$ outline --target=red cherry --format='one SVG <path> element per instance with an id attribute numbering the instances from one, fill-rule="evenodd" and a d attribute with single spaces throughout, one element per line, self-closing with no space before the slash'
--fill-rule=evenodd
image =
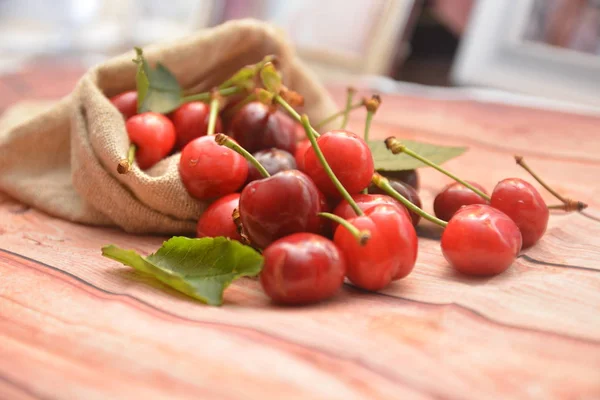
<path id="1" fill-rule="evenodd" d="M 134 91 L 127 91 L 115 96 L 111 97 L 110 100 L 115 107 L 120 111 L 124 118 L 126 120 L 137 114 L 137 91 L 133 90 Z"/>
<path id="2" fill-rule="evenodd" d="M 296 161 L 297 167 L 299 170 L 303 171 L 304 169 L 304 156 L 306 152 L 307 149 L 311 147 L 311 145 L 310 140 L 306 139 L 298 142 L 296 147 L 296 151 L 294 156 Z"/>
<path id="3" fill-rule="evenodd" d="M 185 146 L 181 154 L 179 166 L 179 172 L 183 183 L 191 196 L 203 200 L 217 198 L 235 192 L 246 182 L 248 171 L 247 161 L 240 155 L 231 149 L 219 145 L 215 141 L 214 136 L 203 136 L 193 140 Z"/>
<path id="4" fill-rule="evenodd" d="M 142 170 L 148 169 L 168 155 L 174 147 L 175 141 L 175 131 L 172 122 L 164 115 L 152 112 L 146 112 L 141 114 L 135 115 L 126 121 L 126 128 L 129 138 L 137 147 L 135 155 L 137 163 Z"/>
<path id="5" fill-rule="evenodd" d="M 276 240 L 293 233 L 303 232 L 318 233 L 322 227 L 321 218 L 316 214 L 322 211 L 319 190 L 308 176 L 297 170 L 286 170 L 269 177 L 251 182 L 242 190 L 239 209 L 241 221 L 250 240 L 260 248 L 264 248 Z"/>
<path id="6" fill-rule="evenodd" d="M 354 285 L 367 290 L 378 290 L 384 288 L 393 280 L 400 279 L 408 275 L 414 267 L 418 250 L 418 239 L 410 218 L 403 214 L 398 212 L 396 207 L 388 205 L 379 205 L 366 210 L 365 215 L 352 218 L 347 221 L 360 230 L 370 230 L 371 236 L 366 245 L 361 246 L 353 235 L 344 226 L 338 226 L 335 232 L 334 241 L 343 253 L 347 263 L 347 276 Z"/>
<path id="7" fill-rule="evenodd" d="M 239 144 L 251 153 L 270 148 L 278 148 L 294 154 L 296 149 L 296 134 L 298 124 L 287 115 L 280 111 L 273 111 L 267 106 L 259 102 L 251 102 L 243 107 L 237 112 L 230 125 L 230 136 L 237 140 Z"/>
<path id="8" fill-rule="evenodd" d="M 318 235 L 307 233 L 297 233 L 277 240 L 264 250 L 264 266 L 260 276 L 261 285 L 268 296 L 276 302 L 287 304 L 303 304 L 314 303 L 332 297 L 340 288 L 343 283 L 346 267 L 345 260 L 342 254 L 332 241 Z"/>
<path id="9" fill-rule="evenodd" d="M 177 139 L 176 144 L 177 148 L 181 149 L 188 143 L 197 137 L 206 136 L 208 128 L 210 108 L 208 105 L 202 102 L 190 102 L 180 106 L 178 109 L 173 112 L 171 118 L 175 127 Z M 215 128 L 215 132 L 221 132 L 222 128 L 221 119 L 217 117 Z"/>
<path id="10" fill-rule="evenodd" d="M 351 196 L 354 201 L 363 212 L 378 205 L 389 205 L 397 208 L 397 211 L 409 217 L 408 210 L 399 202 L 389 196 L 380 194 L 356 194 Z M 333 212 L 334 214 L 342 218 L 347 220 L 356 216 L 356 214 L 350 205 L 346 200 L 341 200 Z M 335 228 L 337 228 L 337 223 L 332 222 Z"/>
<path id="11" fill-rule="evenodd" d="M 458 182 L 454 182 L 446 186 L 436 197 L 434 201 L 434 211 L 436 216 L 440 219 L 445 221 L 449 221 L 458 209 L 459 210 L 462 206 L 474 204 L 487 204 L 487 201 L 471 190 Z M 487 194 L 486 190 L 480 185 L 474 182 L 465 181 L 486 194 Z"/>
<path id="12" fill-rule="evenodd" d="M 463 206 L 454 215 L 444 230 L 441 241 L 441 248 L 444 256 L 451 266 L 460 272 L 471 275 L 478 275 L 482 276 L 498 274 L 506 270 L 513 262 L 521 249 L 522 237 L 516 224 L 506 215 L 500 211 L 488 205 L 482 204 Z"/>
<path id="13" fill-rule="evenodd" d="M 273 148 L 266 150 L 262 150 L 253 154 L 256 160 L 268 171 L 270 175 L 274 175 L 279 172 L 286 170 L 296 169 L 296 163 L 294 157 L 289 153 L 280 149 Z M 263 178 L 259 171 L 250 163 L 248 163 L 248 182 Z"/>
<path id="14" fill-rule="evenodd" d="M 214 237 L 223 236 L 235 240 L 242 240 L 233 221 L 232 214 L 235 208 L 239 206 L 240 193 L 232 193 L 213 202 L 209 207 L 205 209 L 200 218 L 197 225 L 197 238 L 208 237 Z"/>
<path id="15" fill-rule="evenodd" d="M 420 197 L 415 189 L 411 186 L 404 182 L 394 179 L 387 179 L 392 187 L 392 188 L 420 209 L 422 209 L 422 205 Z M 417 226 L 421 218 L 422 217 L 418 214 L 409 210 L 407 210 L 412 220 L 413 226 Z M 373 184 L 369 186 L 369 193 L 381 194 L 385 194 L 387 193 L 374 184 Z"/>
<path id="16" fill-rule="evenodd" d="M 417 190 L 419 189 L 419 177 L 417 171 L 413 169 L 413 170 L 389 171 L 379 171 L 381 175 L 382 175 L 389 179 L 403 182 L 407 184 Z"/>
<path id="17" fill-rule="evenodd" d="M 530 183 L 518 178 L 511 178 L 500 181 L 495 187 L 491 197 L 490 205 L 495 208 L 501 211 L 513 220 L 521 232 L 523 240 L 523 248 L 527 248 L 533 246 L 542 237 L 546 230 L 549 218 L 549 211 L 545 202 L 537 190 Z"/>
<path id="18" fill-rule="evenodd" d="M 335 175 L 350 194 L 357 194 L 368 186 L 374 172 L 374 163 L 369 147 L 363 139 L 348 131 L 340 130 L 334 130 L 323 134 L 317 140 L 320 149 Z M 339 198 L 340 194 L 325 171 L 318 159 L 312 147 L 306 151 L 304 159 L 304 170 L 313 180 L 319 189 L 328 197 Z"/>

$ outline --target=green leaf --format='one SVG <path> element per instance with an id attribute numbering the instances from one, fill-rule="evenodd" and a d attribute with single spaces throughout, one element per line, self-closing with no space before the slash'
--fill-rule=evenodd
<path id="1" fill-rule="evenodd" d="M 212 238 L 192 239 L 184 237 L 173 237 L 167 241 L 154 253 L 146 257 L 141 256 L 136 251 L 123 249 L 113 245 L 102 247 L 102 255 L 153 276 L 162 282 L 183 293 L 210 305 L 221 305 L 223 300 L 223 291 L 235 280 L 241 277 L 258 275 L 262 269 L 263 257 L 255 250 L 238 242 L 222 237 Z"/>
<path id="2" fill-rule="evenodd" d="M 384 142 L 380 141 L 370 141 L 369 144 L 374 160 L 376 170 L 391 171 L 395 171 L 408 170 L 427 166 L 419 161 L 405 154 L 399 154 L 395 155 L 387 149 Z M 441 164 L 462 154 L 468 149 L 465 147 L 457 147 L 443 146 L 407 140 L 400 140 L 406 147 L 437 164 Z"/>
<path id="3" fill-rule="evenodd" d="M 156 68 L 152 69 L 143 55 L 142 49 L 136 48 L 137 57 L 134 61 L 138 66 L 136 77 L 136 83 L 138 95 L 138 112 L 142 112 L 151 111 L 165 114 L 177 108 L 181 103 L 181 96 L 182 90 L 175 76 L 161 63 L 157 63 Z"/>

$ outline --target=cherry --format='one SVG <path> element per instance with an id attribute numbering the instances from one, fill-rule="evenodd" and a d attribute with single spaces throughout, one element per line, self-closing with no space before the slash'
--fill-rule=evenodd
<path id="1" fill-rule="evenodd" d="M 171 114 L 171 119 L 175 127 L 177 139 L 176 144 L 177 148 L 181 149 L 189 142 L 198 137 L 207 135 L 209 120 L 209 106 L 203 102 L 196 101 L 183 104 Z M 215 131 L 218 132 L 222 131 L 222 125 L 220 119 L 217 117 Z"/>
<path id="2" fill-rule="evenodd" d="M 231 123 L 229 130 L 230 134 L 243 148 L 252 153 L 262 150 L 275 147 L 294 154 L 296 149 L 296 136 L 298 128 L 297 123 L 292 120 L 289 116 L 280 111 L 270 109 L 270 107 L 259 102 L 251 102 L 242 107 L 236 114 Z"/>
<path id="3" fill-rule="evenodd" d="M 441 244 L 443 255 L 453 268 L 465 274 L 482 276 L 498 274 L 506 270 L 513 262 L 521 249 L 522 237 L 518 227 L 509 216 L 488 205 L 482 204 L 466 205 L 457 211 L 448 223 L 442 235 Z"/>
<path id="4" fill-rule="evenodd" d="M 415 189 L 411 186 L 401 181 L 393 179 L 388 179 L 389 183 L 393 189 L 412 203 L 419 208 L 422 208 L 422 204 L 419 196 Z M 417 212 L 409 211 L 413 226 L 417 226 L 421 218 L 421 217 Z M 386 192 L 375 185 L 374 183 L 369 186 L 369 193 L 380 194 L 386 194 Z"/>
<path id="5" fill-rule="evenodd" d="M 299 170 L 304 171 L 304 156 L 307 150 L 307 149 L 311 147 L 311 142 L 307 139 L 303 139 L 305 140 L 302 140 L 297 143 L 296 150 L 294 156 L 296 161 L 297 167 Z"/>
<path id="6" fill-rule="evenodd" d="M 369 147 L 363 139 L 348 131 L 340 130 L 335 130 L 324 133 L 317 139 L 317 143 L 333 172 L 345 189 L 351 194 L 359 193 L 369 185 L 374 171 L 374 163 Z M 318 159 L 313 147 L 306 150 L 304 161 L 304 170 L 313 180 L 319 189 L 328 197 L 339 198 L 340 194 Z"/>
<path id="7" fill-rule="evenodd" d="M 131 91 L 127 91 L 115 96 L 110 98 L 111 103 L 120 111 L 124 118 L 126 120 L 137 114 L 137 101 L 138 97 L 137 95 L 137 91 L 133 90 Z"/>
<path id="8" fill-rule="evenodd" d="M 241 192 L 239 210 L 242 224 L 251 242 L 263 249 L 276 240 L 293 233 L 303 232 L 318 233 L 322 228 L 322 224 L 317 213 L 321 211 L 321 200 L 319 192 L 316 186 L 308 176 L 298 170 L 287 170 L 266 178 L 250 182 Z"/>
<path id="9" fill-rule="evenodd" d="M 391 180 L 401 181 L 411 186 L 416 190 L 420 189 L 419 188 L 419 176 L 416 170 L 412 170 L 390 171 L 380 171 L 380 174 L 386 177 Z"/>
<path id="10" fill-rule="evenodd" d="M 179 172 L 184 185 L 191 196 L 198 199 L 205 200 L 220 197 L 235 192 L 245 183 L 248 173 L 248 167 L 246 159 L 232 150 L 221 146 L 215 142 L 215 135 L 198 137 L 185 146 L 181 154 L 179 166 Z"/>
<path id="11" fill-rule="evenodd" d="M 260 276 L 260 282 L 266 294 L 275 302 L 293 305 L 313 303 L 332 297 L 340 288 L 343 283 L 346 267 L 346 263 L 343 255 L 333 242 L 323 237 L 309 233 L 296 233 L 277 240 L 266 248 L 264 252 L 264 266 Z"/>
<path id="12" fill-rule="evenodd" d="M 141 114 L 135 115 L 126 121 L 126 128 L 130 141 L 136 145 L 136 150 L 135 157 L 140 169 L 144 170 L 151 167 L 170 153 L 175 143 L 175 130 L 173 124 L 168 118 L 161 114 L 152 112 L 146 112 Z"/>
<path id="13" fill-rule="evenodd" d="M 270 175 L 274 175 L 278 172 L 286 170 L 296 169 L 296 162 L 293 156 L 289 153 L 280 149 L 273 148 L 266 150 L 262 150 L 253 154 L 257 161 L 267 170 Z M 248 182 L 260 179 L 262 179 L 261 173 L 249 161 L 248 166 Z"/>
<path id="14" fill-rule="evenodd" d="M 389 196 L 381 194 L 356 194 L 351 196 L 352 198 L 361 210 L 365 211 L 378 205 L 389 205 L 397 208 L 397 211 L 409 217 L 408 210 L 403 205 Z M 342 200 L 333 211 L 334 214 L 344 219 L 349 219 L 355 217 L 356 215 L 351 205 L 346 200 Z M 337 228 L 337 223 L 333 226 Z"/>
<path id="15" fill-rule="evenodd" d="M 232 193 L 217 200 L 204 210 L 197 224 L 197 238 L 208 237 L 214 237 L 223 236 L 235 240 L 242 240 L 235 225 L 232 216 L 234 209 L 238 207 L 240 195 L 239 193 Z"/>
<path id="16" fill-rule="evenodd" d="M 491 197 L 490 205 L 504 213 L 513 220 L 521 232 L 523 241 L 522 248 L 527 248 L 533 245 L 542 237 L 546 230 L 549 218 L 549 211 L 547 206 L 540 194 L 530 183 L 518 178 L 510 178 L 500 181 L 495 187 Z"/>
<path id="17" fill-rule="evenodd" d="M 457 182 L 453 182 L 445 187 L 435 198 L 433 207 L 436 216 L 442 220 L 449 221 L 458 209 L 459 210 L 463 206 L 473 204 L 487 204 L 486 200 L 462 184 Z M 466 181 L 470 184 L 478 189 L 483 193 L 487 194 L 486 190 L 480 185 L 474 182 Z"/>
<path id="18" fill-rule="evenodd" d="M 393 280 L 400 279 L 408 275 L 414 267 L 418 250 L 418 238 L 410 219 L 404 214 L 398 212 L 396 207 L 384 204 L 365 210 L 364 215 L 352 218 L 347 221 L 358 229 L 370 231 L 371 236 L 367 243 L 362 245 L 357 240 L 344 226 L 338 226 L 335 232 L 334 239 L 335 244 L 340 248 L 346 259 L 347 265 L 347 276 L 352 283 L 361 288 L 374 291 L 384 288 Z"/>

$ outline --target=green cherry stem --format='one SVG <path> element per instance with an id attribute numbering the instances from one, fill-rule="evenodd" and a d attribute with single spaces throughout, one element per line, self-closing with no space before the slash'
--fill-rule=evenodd
<path id="1" fill-rule="evenodd" d="M 117 167 L 117 170 L 119 174 L 125 174 L 129 171 L 135 160 L 135 153 L 137 148 L 135 144 L 131 143 L 128 149 L 128 151 L 127 158 L 120 161 Z"/>
<path id="2" fill-rule="evenodd" d="M 362 101 L 367 110 L 367 114 L 365 123 L 364 134 L 364 139 L 368 144 L 369 139 L 369 135 L 371 124 L 373 117 L 377 111 L 381 103 L 381 98 L 377 95 L 373 95 L 370 99 Z"/>
<path id="3" fill-rule="evenodd" d="M 232 140 L 226 135 L 222 133 L 215 134 L 215 142 L 220 145 L 228 148 L 236 152 L 241 155 L 249 162 L 258 170 L 262 177 L 266 178 L 270 176 L 269 172 L 265 169 L 255 157 L 241 146 Z"/>
<path id="4" fill-rule="evenodd" d="M 344 110 L 342 123 L 340 129 L 345 129 L 347 125 L 352 105 L 352 101 L 354 96 L 356 92 L 356 89 L 355 89 L 351 87 L 347 88 L 347 98 L 346 105 Z"/>
<path id="5" fill-rule="evenodd" d="M 275 95 L 273 101 L 279 105 L 298 122 L 302 123 L 302 119 L 299 113 L 286 101 L 280 96 L 282 95 Z M 309 125 L 310 130 L 315 137 L 319 137 L 320 135 L 313 127 Z"/>
<path id="6" fill-rule="evenodd" d="M 367 230 L 360 230 L 348 221 L 334 214 L 325 212 L 321 212 L 316 215 L 326 218 L 335 222 L 341 225 L 346 229 L 356 238 L 360 245 L 364 245 L 367 243 L 371 236 L 370 232 Z"/>
<path id="7" fill-rule="evenodd" d="M 459 178 L 455 175 L 451 173 L 437 164 L 423 157 L 418 154 L 407 148 L 394 137 L 388 137 L 385 141 L 386 147 L 394 154 L 404 153 L 439 171 L 471 190 L 484 199 L 489 202 L 491 197 L 484 193 L 467 182 Z"/>
<path id="8" fill-rule="evenodd" d="M 363 211 L 359 207 L 348 192 L 341 183 L 332 170 L 324 156 L 318 144 L 307 115 L 302 115 L 301 122 L 317 158 L 334 185 L 341 195 L 347 201 L 358 216 L 364 215 Z"/>
<path id="9" fill-rule="evenodd" d="M 321 128 L 324 126 L 340 117 L 345 115 L 346 111 L 350 112 L 351 111 L 359 108 L 363 106 L 362 100 L 361 102 L 355 103 L 350 105 L 350 107 L 346 110 L 341 110 L 333 114 L 322 120 L 314 126 L 317 129 Z M 344 129 L 347 123 L 342 122 L 342 129 Z"/>
<path id="10" fill-rule="evenodd" d="M 212 95 L 209 108 L 209 118 L 207 132 L 207 136 L 211 136 L 215 134 L 216 123 L 220 106 L 220 95 L 215 91 Z"/>
<path id="11" fill-rule="evenodd" d="M 213 91 L 204 92 L 196 94 L 182 97 L 181 100 L 181 104 L 182 104 L 194 101 L 200 101 L 205 102 L 211 100 L 213 96 Z M 237 86 L 233 86 L 235 87 L 230 87 L 217 90 L 217 93 L 221 96 L 225 97 L 242 92 L 243 89 Z"/>
<path id="12" fill-rule="evenodd" d="M 420 208 L 416 206 L 411 202 L 399 193 L 393 189 L 389 182 L 389 180 L 378 173 L 375 173 L 373 176 L 372 181 L 375 185 L 385 192 L 390 196 L 403 204 L 407 208 L 411 211 L 432 222 L 442 227 L 448 226 L 446 222 L 434 216 L 429 214 Z"/>
<path id="13" fill-rule="evenodd" d="M 565 197 L 561 195 L 557 192 L 551 187 L 539 176 L 529 167 L 523 158 L 523 156 L 515 155 L 514 157 L 517 164 L 530 174 L 534 179 L 550 193 L 560 201 L 564 204 L 560 205 L 552 205 L 547 207 L 550 209 L 558 209 L 566 211 L 581 211 L 586 208 L 587 208 L 587 204 L 580 201 L 576 201 Z"/>

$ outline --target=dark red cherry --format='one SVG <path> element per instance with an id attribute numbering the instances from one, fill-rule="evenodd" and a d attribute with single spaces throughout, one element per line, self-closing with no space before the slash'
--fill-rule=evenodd
<path id="1" fill-rule="evenodd" d="M 286 170 L 296 169 L 296 162 L 293 156 L 289 153 L 281 149 L 271 148 L 272 149 L 262 150 L 253 154 L 256 160 L 268 171 L 270 175 L 274 175 L 279 172 Z M 250 163 L 248 163 L 248 182 L 263 178 L 259 171 Z"/>
<path id="2" fill-rule="evenodd" d="M 230 136 L 239 142 L 239 144 L 251 153 L 270 148 L 278 148 L 294 154 L 296 149 L 296 133 L 299 125 L 290 117 L 281 111 L 276 110 L 272 110 L 267 106 L 259 102 L 251 102 L 243 107 L 238 111 L 233 119 L 229 128 Z"/>
<path id="3" fill-rule="evenodd" d="M 278 173 L 270 177 L 250 182 L 242 189 L 239 208 L 241 221 L 250 240 L 260 248 L 265 248 L 274 241 L 290 234 L 302 232 L 319 233 L 322 227 L 321 218 L 316 214 L 321 211 L 321 201 L 318 189 L 308 176 L 298 170 L 286 170 Z"/>
<path id="4" fill-rule="evenodd" d="M 379 171 L 381 175 L 382 175 L 391 180 L 392 179 L 403 182 L 409 185 L 416 190 L 420 189 L 419 188 L 419 176 L 417 170 L 402 170 L 400 171 Z"/>
<path id="5" fill-rule="evenodd" d="M 124 118 L 126 120 L 137 114 L 137 91 L 133 90 L 131 91 L 127 91 L 115 96 L 110 98 L 111 103 L 120 111 Z"/>
<path id="6" fill-rule="evenodd" d="M 477 204 L 487 204 L 487 201 L 471 190 L 458 182 L 454 182 L 446 186 L 436 197 L 433 205 L 435 214 L 438 218 L 445 221 L 449 221 L 457 210 L 466 205 Z M 470 184 L 486 194 L 487 194 L 486 190 L 480 185 L 474 182 L 466 181 Z"/>
<path id="7" fill-rule="evenodd" d="M 397 211 L 407 216 L 409 216 L 408 210 L 400 203 L 387 195 L 377 194 L 356 194 L 351 196 L 354 201 L 363 212 L 378 205 L 389 205 L 397 208 Z M 332 213 L 346 220 L 357 216 L 356 214 L 350 205 L 346 200 L 341 200 Z M 334 228 L 337 228 L 337 223 L 332 222 Z"/>
<path id="8" fill-rule="evenodd" d="M 210 107 L 206 103 L 200 102 L 190 102 L 182 105 L 172 113 L 171 118 L 175 127 L 177 139 L 176 144 L 177 148 L 181 149 L 187 144 L 194 139 L 202 136 L 206 136 L 208 128 Z M 215 132 L 222 132 L 222 125 L 219 117 L 217 117 L 215 128 Z"/>
<path id="9" fill-rule="evenodd" d="M 404 182 L 394 179 L 388 179 L 389 182 L 393 189 L 419 208 L 422 208 L 422 205 L 420 197 L 417 192 L 413 187 L 409 185 Z M 418 214 L 409 210 L 406 210 L 409 212 L 413 225 L 413 226 L 417 226 L 421 218 L 422 217 Z M 386 194 L 386 192 L 381 189 L 377 186 L 372 183 L 369 187 L 369 193 L 380 194 Z"/>
<path id="10" fill-rule="evenodd" d="M 443 255 L 453 268 L 465 274 L 482 276 L 499 274 L 507 269 L 514 261 L 521 249 L 522 241 L 521 234 L 516 224 L 505 214 L 489 205 L 481 204 L 463 206 L 453 216 L 444 230 L 441 241 L 441 247 Z"/>
<path id="11" fill-rule="evenodd" d="M 274 301 L 278 303 L 296 305 L 314 303 L 330 298 L 338 292 L 343 282 L 346 270 L 346 264 L 343 255 L 333 242 L 321 236 L 309 233 L 296 233 L 277 240 L 266 248 L 263 254 L 264 258 L 264 266 L 260 276 L 260 282 L 266 294 Z"/>
<path id="12" fill-rule="evenodd" d="M 311 142 L 307 139 L 305 139 L 298 142 L 297 143 L 296 151 L 294 156 L 296 161 L 297 166 L 297 170 L 298 169 L 302 171 L 304 170 L 304 156 L 306 152 L 307 149 L 311 147 Z"/>
<path id="13" fill-rule="evenodd" d="M 244 184 L 247 178 L 248 168 L 246 160 L 236 152 L 215 142 L 214 136 L 203 136 L 193 140 L 185 146 L 181 154 L 179 166 L 179 172 L 184 185 L 191 196 L 201 200 L 214 199 L 235 192 Z"/>
<path id="14" fill-rule="evenodd" d="M 350 194 L 357 194 L 368 186 L 374 172 L 374 164 L 370 149 L 364 140 L 351 132 L 342 130 L 334 130 L 323 134 L 317 140 L 320 149 L 335 175 Z M 337 198 L 341 197 L 334 185 L 317 158 L 312 147 L 306 150 L 304 161 L 304 172 L 311 177 L 319 189 L 328 197 Z"/>
<path id="15" fill-rule="evenodd" d="M 197 238 L 208 237 L 216 237 L 223 236 L 235 240 L 242 240 L 233 221 L 232 215 L 235 208 L 239 206 L 240 193 L 232 193 L 217 200 L 204 210 L 197 224 Z"/>
<path id="16" fill-rule="evenodd" d="M 247 97 L 247 94 L 243 93 L 242 94 L 238 94 L 227 96 L 226 99 L 225 104 L 221 110 L 220 114 L 220 118 L 223 126 L 223 132 L 229 132 L 229 128 L 231 124 L 232 120 L 235 115 L 233 109 L 242 101 Z"/>
<path id="17" fill-rule="evenodd" d="M 536 244 L 546 231 L 549 218 L 549 211 L 546 204 L 538 191 L 530 183 L 518 178 L 510 178 L 500 181 L 495 187 L 491 197 L 490 205 L 508 215 L 516 224 L 521 232 L 523 240 L 523 248 L 527 248 Z"/>
<path id="18" fill-rule="evenodd" d="M 369 230 L 372 236 L 365 245 L 361 246 L 353 235 L 352 236 L 344 226 L 338 226 L 335 232 L 334 241 L 344 255 L 347 265 L 347 276 L 354 285 L 367 290 L 379 290 L 387 286 L 391 281 L 405 277 L 411 272 L 415 265 L 418 249 L 418 239 L 410 218 L 403 214 L 398 212 L 396 207 L 388 205 L 379 205 L 366 210 L 365 215 L 352 218 L 347 220 L 360 230 Z"/>
<path id="19" fill-rule="evenodd" d="M 152 112 L 146 112 L 141 114 L 135 115 L 126 121 L 126 128 L 130 141 L 137 146 L 135 157 L 140 169 L 144 170 L 149 168 L 167 156 L 173 148 L 175 143 L 175 131 L 172 122 L 164 115 Z"/>

